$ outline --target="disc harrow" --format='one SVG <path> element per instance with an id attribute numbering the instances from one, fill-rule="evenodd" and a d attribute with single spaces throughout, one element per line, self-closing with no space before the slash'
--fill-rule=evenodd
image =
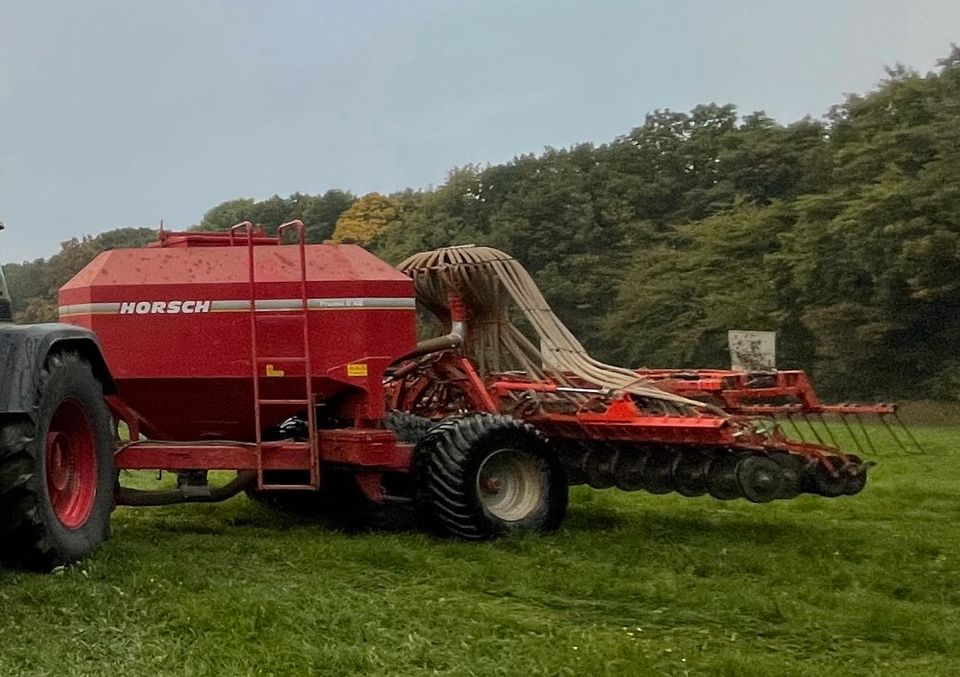
<path id="1" fill-rule="evenodd" d="M 855 494 L 864 488 L 870 463 L 863 458 L 877 450 L 863 416 L 878 416 L 901 449 L 916 450 L 920 446 L 898 418 L 895 405 L 823 404 L 803 371 L 742 372 L 722 370 L 630 369 L 595 361 L 552 311 L 527 271 L 509 255 L 491 248 L 466 245 L 411 256 L 398 267 L 415 281 L 418 303 L 451 332 L 423 343 L 424 348 L 395 363 L 385 379 L 389 407 L 435 421 L 471 412 L 509 415 L 532 425 L 550 441 L 564 465 L 570 484 L 662 494 L 673 492 L 690 497 L 708 495 L 721 500 L 743 498 L 756 503 L 793 498 L 803 493 L 832 497 Z M 837 418 L 841 429 L 828 421 Z"/>

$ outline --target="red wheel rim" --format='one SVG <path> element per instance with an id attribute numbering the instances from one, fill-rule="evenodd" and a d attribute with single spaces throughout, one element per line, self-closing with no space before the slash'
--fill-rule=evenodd
<path id="1" fill-rule="evenodd" d="M 50 500 L 56 516 L 65 527 L 75 529 L 84 525 L 92 512 L 96 496 L 98 467 L 94 430 L 82 405 L 76 399 L 67 399 L 60 404 L 52 419 L 46 440 L 45 462 L 46 480 Z"/>

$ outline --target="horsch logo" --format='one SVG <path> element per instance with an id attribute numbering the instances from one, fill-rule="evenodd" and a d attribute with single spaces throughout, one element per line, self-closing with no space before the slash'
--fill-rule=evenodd
<path id="1" fill-rule="evenodd" d="M 139 315 L 154 314 L 193 314 L 210 312 L 211 302 L 207 301 L 157 301 L 125 302 L 121 304 L 120 314 L 135 314 Z"/>

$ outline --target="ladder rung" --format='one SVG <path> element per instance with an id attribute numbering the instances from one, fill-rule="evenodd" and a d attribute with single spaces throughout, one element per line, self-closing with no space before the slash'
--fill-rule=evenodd
<path id="1" fill-rule="evenodd" d="M 260 490 L 276 490 L 281 491 L 288 490 L 286 491 L 301 490 L 317 490 L 317 487 L 311 484 L 264 484 L 266 483 L 260 485 Z"/>
<path id="2" fill-rule="evenodd" d="M 308 441 L 301 441 L 279 440 L 277 441 L 265 441 L 261 443 L 261 448 L 268 451 L 272 451 L 278 449 L 309 449 L 311 445 Z"/>
<path id="3" fill-rule="evenodd" d="M 273 363 L 282 365 L 295 364 L 310 365 L 310 353 L 309 336 L 303 335 L 306 342 L 302 355 L 288 356 L 261 356 L 257 354 L 259 332 L 268 332 L 269 320 L 295 320 L 306 333 L 310 320 L 307 296 L 307 267 L 302 223 L 298 226 L 300 265 L 301 298 L 294 300 L 294 308 L 269 307 L 277 302 L 275 299 L 257 299 L 257 281 L 252 226 L 247 223 L 246 227 L 249 258 L 249 275 L 251 322 L 251 364 L 254 382 L 254 414 L 259 424 L 264 406 L 302 406 L 307 408 L 310 427 L 309 442 L 292 443 L 288 441 L 264 443 L 259 425 L 256 432 L 257 484 L 260 490 L 318 490 L 320 485 L 319 472 L 319 451 L 317 443 L 315 424 L 315 402 L 311 373 L 294 375 L 304 379 L 306 394 L 305 399 L 265 399 L 260 397 L 261 379 L 266 377 L 260 373 L 260 365 Z M 298 484 L 274 484 L 264 483 L 264 455 L 277 448 L 292 448 L 310 451 L 310 483 Z M 281 227 L 278 236 L 279 243 L 283 244 L 282 231 L 286 226 L 296 225 L 292 222 Z"/>

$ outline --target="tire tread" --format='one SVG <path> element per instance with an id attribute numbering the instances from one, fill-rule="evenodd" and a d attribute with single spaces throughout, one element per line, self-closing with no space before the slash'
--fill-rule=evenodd
<path id="1" fill-rule="evenodd" d="M 548 462 L 551 468 L 547 515 L 536 530 L 547 531 L 557 528 L 565 515 L 567 499 L 567 484 L 562 466 L 542 436 L 533 426 L 508 416 L 483 414 L 451 418 L 433 426 L 416 447 L 412 469 L 414 484 L 414 503 L 417 516 L 422 526 L 435 533 L 467 540 L 484 540 L 501 534 L 505 529 L 486 515 L 471 493 L 471 484 L 476 480 L 470 469 L 488 449 L 495 448 L 497 444 L 522 443 Z"/>
<path id="2" fill-rule="evenodd" d="M 28 569 L 47 570 L 75 559 L 63 551 L 45 518 L 42 508 L 47 500 L 44 478 L 39 476 L 45 447 L 36 440 L 37 426 L 30 416 L 0 416 L 0 560 Z M 78 354 L 71 351 L 50 353 L 40 373 L 33 415 L 38 415 L 51 381 L 59 370 L 70 369 L 87 382 L 95 385 L 102 409 L 91 414 L 103 417 L 110 417 L 102 398 L 102 386 L 94 374 L 91 365 Z M 109 529 L 109 512 L 97 539 L 106 540 Z"/>

